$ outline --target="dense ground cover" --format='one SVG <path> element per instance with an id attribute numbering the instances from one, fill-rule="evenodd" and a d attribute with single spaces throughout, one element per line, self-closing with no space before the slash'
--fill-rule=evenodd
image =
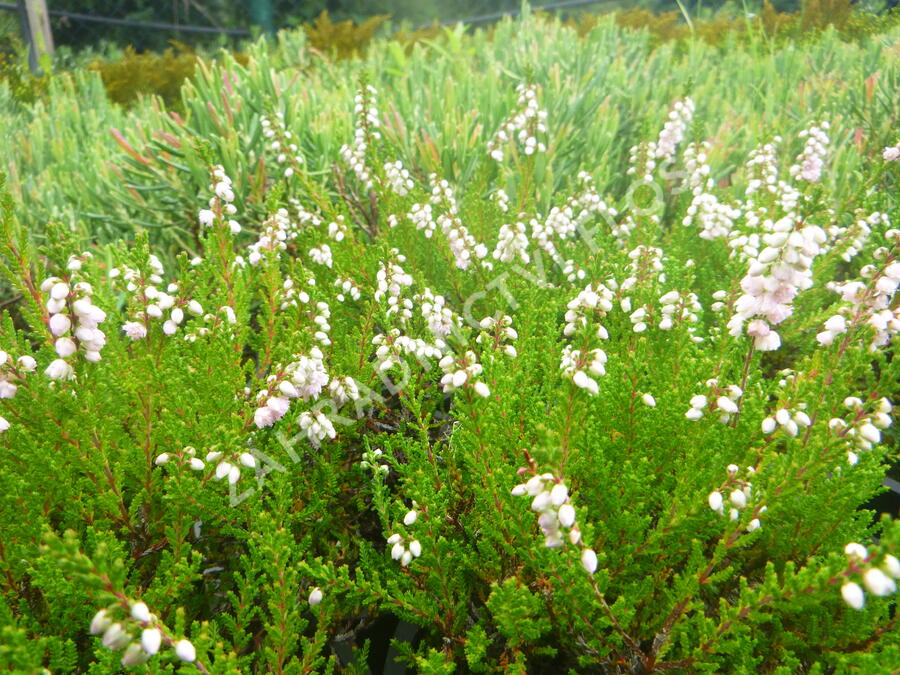
<path id="1" fill-rule="evenodd" d="M 900 324 L 895 293 L 900 276 L 896 156 L 900 59 L 896 32 L 849 44 L 830 31 L 799 46 L 742 40 L 657 43 L 606 20 L 583 35 L 556 22 L 525 18 L 470 37 L 456 31 L 407 51 L 398 42 L 375 42 L 364 59 L 333 63 L 308 50 L 300 33 L 199 68 L 176 114 L 152 99 L 125 111 L 110 104 L 95 72 L 51 78 L 46 99 L 0 117 L 7 182 L 2 238 L 8 312 L 0 328 L 0 591 L 0 665 L 15 670 L 112 672 L 120 663 L 153 671 L 262 672 L 364 671 L 367 630 L 379 617 L 396 616 L 418 627 L 418 641 L 394 647 L 418 672 L 575 671 L 889 672 L 900 658 L 894 612 L 899 529 L 860 507 L 877 492 L 895 447 L 891 413 L 898 377 L 891 341 Z"/>

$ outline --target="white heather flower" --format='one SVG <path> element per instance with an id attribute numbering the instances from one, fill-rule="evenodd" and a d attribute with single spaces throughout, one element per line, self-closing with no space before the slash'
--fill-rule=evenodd
<path id="1" fill-rule="evenodd" d="M 883 151 L 882 156 L 884 160 L 889 162 L 896 161 L 900 158 L 900 143 L 896 144 L 898 145 L 885 147 Z"/>
<path id="2" fill-rule="evenodd" d="M 741 509 L 745 508 L 747 504 L 747 497 L 744 491 L 735 489 L 729 496 L 731 502 L 736 508 Z"/>
<path id="3" fill-rule="evenodd" d="M 179 659 L 185 662 L 191 663 L 195 661 L 196 657 L 196 650 L 192 643 L 186 639 L 182 639 L 174 645 L 176 654 Z"/>
<path id="4" fill-rule="evenodd" d="M 490 395 L 490 391 L 486 384 L 481 381 L 477 381 L 474 385 L 474 391 L 480 396 L 486 398 Z"/>
<path id="5" fill-rule="evenodd" d="M 409 545 L 409 550 L 411 554 L 415 557 L 420 557 L 422 552 L 422 547 L 421 543 L 417 540 L 412 540 Z"/>
<path id="6" fill-rule="evenodd" d="M 141 645 L 145 652 L 150 655 L 155 655 L 158 651 L 161 645 L 162 637 L 161 631 L 156 628 L 147 628 L 142 632 Z"/>
<path id="7" fill-rule="evenodd" d="M 598 565 L 598 559 L 596 554 L 591 548 L 586 548 L 582 551 L 581 558 L 581 563 L 584 568 L 589 574 L 593 574 L 596 572 Z"/>
<path id="8" fill-rule="evenodd" d="M 867 570 L 862 577 L 866 588 L 874 595 L 881 597 L 892 593 L 896 591 L 896 583 L 881 570 L 873 567 Z"/>
<path id="9" fill-rule="evenodd" d="M 138 643 L 132 643 L 127 646 L 121 660 L 121 665 L 127 668 L 144 664 L 149 660 L 151 655 L 145 652 Z"/>
<path id="10" fill-rule="evenodd" d="M 558 514 L 559 523 L 564 527 L 569 528 L 575 523 L 575 511 L 573 506 L 567 503 L 562 505 L 559 509 Z"/>
<path id="11" fill-rule="evenodd" d="M 71 365 L 62 359 L 56 359 L 49 364 L 44 373 L 52 380 L 71 379 L 74 377 L 74 371 Z"/>
<path id="12" fill-rule="evenodd" d="M 850 542 L 845 547 L 845 554 L 852 557 L 855 557 L 861 560 L 867 559 L 868 553 L 865 547 L 855 542 Z"/>
<path id="13" fill-rule="evenodd" d="M 724 501 L 721 493 L 717 491 L 712 491 L 708 497 L 708 501 L 710 508 L 714 511 L 719 513 L 723 513 L 723 505 Z"/>
<path id="14" fill-rule="evenodd" d="M 323 591 L 318 587 L 314 587 L 310 593 L 308 598 L 308 602 L 309 606 L 313 607 L 317 605 L 322 601 L 323 597 Z"/>
<path id="15" fill-rule="evenodd" d="M 10 423 L 5 419 L 6 418 L 0 417 L 0 433 L 4 432 L 10 428 Z"/>
<path id="16" fill-rule="evenodd" d="M 407 512 L 403 519 L 404 525 L 409 526 L 413 525 L 417 519 L 417 513 L 415 510 L 411 510 Z"/>
<path id="17" fill-rule="evenodd" d="M 69 286 L 63 282 L 56 282 L 50 289 L 50 297 L 54 300 L 65 300 L 68 296 L 70 292 Z"/>
<path id="18" fill-rule="evenodd" d="M 894 556 L 889 554 L 885 556 L 884 563 L 884 568 L 889 576 L 895 579 L 900 579 L 900 561 Z"/>
<path id="19" fill-rule="evenodd" d="M 100 609 L 94 616 L 91 621 L 89 630 L 92 635 L 97 635 L 106 631 L 112 623 L 112 619 L 109 617 L 106 609 Z"/>
<path id="20" fill-rule="evenodd" d="M 62 358 L 66 358 L 77 352 L 77 346 L 73 340 L 69 338 L 58 338 L 55 343 L 55 349 L 58 355 Z"/>
<path id="21" fill-rule="evenodd" d="M 36 360 L 32 357 L 28 355 L 20 356 L 17 361 L 18 365 L 23 371 L 28 373 L 36 371 Z"/>
<path id="22" fill-rule="evenodd" d="M 49 327 L 50 331 L 54 337 L 59 337 L 68 332 L 71 326 L 71 320 L 67 315 L 58 313 L 51 316 L 49 320 Z"/>
<path id="23" fill-rule="evenodd" d="M 203 461 L 195 457 L 190 459 L 189 465 L 192 470 L 196 471 L 200 471 L 204 469 L 205 465 Z"/>
<path id="24" fill-rule="evenodd" d="M 755 518 L 750 521 L 747 527 L 747 532 L 752 532 L 759 528 L 761 524 L 759 518 Z"/>
<path id="25" fill-rule="evenodd" d="M 311 413 L 307 411 L 302 413 L 299 419 L 299 424 L 302 430 L 305 431 L 308 439 L 315 447 L 327 438 L 335 439 L 336 432 L 332 423 L 325 415 L 320 412 Z"/>
<path id="26" fill-rule="evenodd" d="M 864 594 L 862 588 L 856 583 L 851 582 L 843 585 L 841 589 L 841 593 L 844 600 L 848 605 L 854 609 L 859 610 L 863 608 L 865 600 Z"/>
<path id="27" fill-rule="evenodd" d="M 143 323 L 132 321 L 128 321 L 121 327 L 126 336 L 132 340 L 144 339 L 148 333 L 146 327 Z"/>
<path id="28" fill-rule="evenodd" d="M 151 617 L 149 609 L 144 602 L 136 602 L 131 609 L 131 616 L 137 621 L 146 623 L 150 621 Z"/>
<path id="29" fill-rule="evenodd" d="M 131 636 L 125 631 L 120 623 L 114 623 L 107 628 L 103 635 L 102 642 L 103 646 L 111 650 L 115 650 L 123 648 L 130 642 Z"/>
<path id="30" fill-rule="evenodd" d="M 647 406 L 652 407 L 656 407 L 656 401 L 654 397 L 648 393 L 642 394 L 642 402 Z"/>

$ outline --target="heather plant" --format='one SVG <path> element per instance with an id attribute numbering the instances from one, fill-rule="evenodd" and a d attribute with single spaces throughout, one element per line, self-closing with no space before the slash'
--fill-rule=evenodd
<path id="1" fill-rule="evenodd" d="M 894 456 L 892 410 L 899 375 L 893 356 L 900 263 L 896 193 L 898 147 L 852 145 L 843 118 L 820 109 L 796 127 L 761 132 L 738 162 L 721 165 L 722 149 L 698 130 L 706 98 L 675 96 L 619 156 L 589 155 L 572 164 L 561 105 L 550 106 L 549 83 L 538 74 L 519 83 L 471 141 L 467 166 L 410 152 L 409 138 L 429 138 L 394 106 L 391 95 L 364 78 L 343 103 L 351 120 L 324 156 L 305 134 L 305 122 L 273 94 L 263 115 L 229 108 L 256 142 L 255 173 L 243 171 L 233 126 L 195 136 L 190 169 L 161 176 L 155 190 L 167 195 L 202 180 L 189 214 L 196 244 L 169 257 L 145 234 L 100 246 L 86 245 L 72 229 L 52 224 L 38 246 L 18 220 L 12 194 L 4 193 L 1 239 L 4 277 L 20 299 L 0 322 L 0 462 L 0 665 L 16 671 L 293 672 L 362 672 L 373 645 L 365 631 L 379 618 L 394 617 L 417 627 L 417 641 L 394 643 L 398 657 L 418 672 L 890 671 L 899 658 L 894 614 L 900 531 L 892 519 L 866 510 Z M 137 167 L 153 163 L 121 138 Z M 856 171 L 835 177 L 838 162 Z"/>

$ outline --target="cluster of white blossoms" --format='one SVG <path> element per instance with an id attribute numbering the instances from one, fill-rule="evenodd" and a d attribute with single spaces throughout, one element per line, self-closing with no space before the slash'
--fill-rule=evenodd
<path id="1" fill-rule="evenodd" d="M 412 287 L 413 281 L 412 276 L 404 271 L 399 263 L 406 261 L 405 257 L 397 255 L 397 261 L 379 262 L 379 270 L 376 275 L 377 288 L 373 296 L 377 302 L 386 299 L 388 306 L 395 306 L 399 303 L 404 288 Z"/>
<path id="2" fill-rule="evenodd" d="M 266 378 L 266 387 L 257 393 L 256 400 L 260 405 L 254 413 L 254 423 L 259 428 L 269 427 L 285 415 L 292 399 L 300 398 L 304 401 L 317 399 L 329 381 L 329 376 L 325 369 L 323 352 L 315 346 L 307 354 L 301 355 L 294 361 L 283 368 L 279 365 L 274 368 L 274 372 Z"/>
<path id="3" fill-rule="evenodd" d="M 130 612 L 128 617 L 119 621 L 115 620 L 113 611 L 102 609 L 97 612 L 91 621 L 89 630 L 92 635 L 102 635 L 102 646 L 114 651 L 125 650 L 120 664 L 125 667 L 132 667 L 145 664 L 152 656 L 156 655 L 164 644 L 172 648 L 179 660 L 192 664 L 196 659 L 196 650 L 193 644 L 187 639 L 176 640 L 165 632 L 165 628 L 151 612 L 144 602 L 130 603 Z M 141 631 L 140 640 L 136 640 L 128 631 L 133 626 Z"/>
<path id="4" fill-rule="evenodd" d="M 698 298 L 693 292 L 680 293 L 674 290 L 666 293 L 659 298 L 662 316 L 657 327 L 661 330 L 667 331 L 686 323 L 690 332 L 694 332 L 696 325 L 699 321 L 699 313 L 703 310 Z"/>
<path id="5" fill-rule="evenodd" d="M 498 130 L 488 143 L 488 153 L 496 162 L 504 162 L 504 145 L 512 141 L 517 141 L 526 155 L 531 155 L 537 152 L 546 152 L 546 146 L 542 139 L 547 130 L 546 125 L 547 112 L 540 108 L 537 95 L 537 89 L 535 85 L 527 85 L 523 83 L 517 86 L 517 110 L 503 122 Z"/>
<path id="6" fill-rule="evenodd" d="M 700 143 L 691 143 L 685 148 L 683 161 L 688 174 L 687 187 L 695 197 L 700 195 L 714 188 L 714 181 L 711 176 L 711 168 L 708 162 L 708 153 L 711 145 L 704 141 Z"/>
<path id="7" fill-rule="evenodd" d="M 746 334 L 754 338 L 754 347 L 765 352 L 777 349 L 781 346 L 780 336 L 772 327 L 778 325 L 792 314 L 792 302 L 798 293 L 809 288 L 812 284 L 811 266 L 814 258 L 820 253 L 827 237 L 823 229 L 815 225 L 798 222 L 791 215 L 775 221 L 767 220 L 763 227 L 767 232 L 762 238 L 766 246 L 750 264 L 747 274 L 741 281 L 741 287 L 744 293 L 735 304 L 735 314 L 728 323 L 730 333 L 735 337 L 740 336 L 747 320 Z"/>
<path id="8" fill-rule="evenodd" d="M 698 237 L 708 240 L 728 237 L 733 230 L 735 222 L 742 214 L 740 209 L 718 201 L 716 196 L 706 191 L 693 198 L 682 221 L 685 226 L 696 225 L 700 230 Z"/>
<path id="9" fill-rule="evenodd" d="M 664 265 L 665 255 L 661 248 L 639 245 L 627 254 L 630 261 L 628 267 L 633 276 L 624 280 L 620 286 L 623 291 L 628 290 L 636 284 L 642 284 L 646 281 L 654 278 L 663 284 L 666 280 Z M 631 311 L 623 307 L 623 311 Z"/>
<path id="10" fill-rule="evenodd" d="M 235 199 L 232 181 L 226 174 L 222 165 L 212 167 L 211 173 L 212 183 L 208 186 L 213 195 L 209 201 L 209 208 L 200 210 L 198 214 L 198 219 L 201 226 L 209 228 L 219 224 L 226 224 L 232 234 L 238 234 L 241 230 L 240 224 L 229 216 L 236 214 L 236 207 L 233 203 Z"/>
<path id="11" fill-rule="evenodd" d="M 414 186 L 414 182 L 411 177 L 409 171 L 405 168 L 399 159 L 395 163 L 387 162 L 383 165 L 389 188 L 396 194 L 400 196 L 404 196 L 412 190 Z"/>
<path id="12" fill-rule="evenodd" d="M 573 349 L 571 345 L 566 345 L 562 352 L 560 367 L 564 376 L 572 381 L 577 387 L 587 390 L 589 394 L 596 395 L 599 391 L 598 383 L 590 375 L 601 376 L 606 374 L 605 365 L 607 361 L 607 355 L 601 348 L 585 351 Z"/>
<path id="13" fill-rule="evenodd" d="M 337 215 L 335 221 L 330 222 L 327 229 L 329 237 L 335 241 L 339 242 L 344 240 L 349 233 L 348 227 L 346 223 L 344 215 Z"/>
<path id="14" fill-rule="evenodd" d="M 450 352 L 439 360 L 439 365 L 444 373 L 440 381 L 444 393 L 451 393 L 464 387 L 470 387 L 477 394 L 482 397 L 487 397 L 491 394 L 488 386 L 482 381 L 478 379 L 484 368 L 478 363 L 476 353 L 467 350 L 464 355 L 458 356 Z"/>
<path id="15" fill-rule="evenodd" d="M 426 322 L 429 332 L 438 340 L 442 340 L 454 330 L 454 327 L 462 326 L 462 319 L 447 306 L 446 300 L 443 296 L 433 294 L 430 288 L 425 288 L 422 294 L 417 294 L 414 299 L 418 303 L 422 317 Z"/>
<path id="16" fill-rule="evenodd" d="M 805 411 L 807 403 L 798 403 L 793 406 L 786 405 L 780 405 L 773 415 L 768 416 L 764 418 L 761 424 L 761 429 L 764 434 L 769 435 L 780 429 L 785 434 L 790 437 L 796 437 L 801 429 L 810 427 L 812 422 L 809 416 Z"/>
<path id="17" fill-rule="evenodd" d="M 527 496 L 532 497 L 531 509 L 538 514 L 538 524 L 544 537 L 544 543 L 547 548 L 562 548 L 565 544 L 564 536 L 573 545 L 582 547 L 581 560 L 582 565 L 589 574 L 596 573 L 598 562 L 596 554 L 592 549 L 583 546 L 580 530 L 576 521 L 576 513 L 569 496 L 568 488 L 562 480 L 555 478 L 552 473 L 534 474 L 527 482 L 516 485 L 511 491 L 514 496 Z M 526 469 L 520 469 L 520 475 L 524 473 Z"/>
<path id="18" fill-rule="evenodd" d="M 895 593 L 897 589 L 896 579 L 900 579 L 900 562 L 895 556 L 888 554 L 881 556 L 880 566 L 876 560 L 878 556 L 870 555 L 865 547 L 859 543 L 851 542 L 845 546 L 845 553 L 848 557 L 848 568 L 842 576 L 852 579 L 861 579 L 866 590 L 876 597 L 882 597 Z M 862 587 L 855 581 L 846 581 L 841 588 L 842 599 L 853 609 L 862 610 L 865 604 L 865 595 Z"/>
<path id="19" fill-rule="evenodd" d="M 843 405 L 850 412 L 845 418 L 835 417 L 829 420 L 829 429 L 839 437 L 850 441 L 852 449 L 848 451 L 848 464 L 855 465 L 858 461 L 858 451 L 870 451 L 874 445 L 881 442 L 881 430 L 886 429 L 892 425 L 892 404 L 888 398 L 883 397 L 874 402 L 872 413 L 867 413 L 863 401 L 857 397 L 851 396 L 844 399 Z"/>
<path id="20" fill-rule="evenodd" d="M 507 193 L 502 189 L 498 189 L 493 193 L 491 195 L 491 200 L 495 201 L 499 209 L 504 213 L 508 213 L 510 199 Z"/>
<path id="21" fill-rule="evenodd" d="M 888 214 L 876 211 L 863 218 L 861 213 L 849 227 L 841 227 L 837 225 L 832 226 L 827 229 L 830 239 L 837 242 L 836 247 L 842 248 L 841 257 L 844 261 L 849 262 L 864 248 L 871 235 L 873 227 L 879 230 L 888 230 L 891 224 Z"/>
<path id="22" fill-rule="evenodd" d="M 431 204 L 419 204 L 417 203 L 412 205 L 410 212 L 407 214 L 407 218 L 414 224 L 417 230 L 424 230 L 425 238 L 430 239 L 433 235 L 437 225 L 433 217 L 433 212 Z"/>
<path id="23" fill-rule="evenodd" d="M 291 220 L 287 209 L 280 208 L 263 223 L 262 231 L 257 241 L 248 247 L 249 252 L 247 258 L 249 263 L 254 266 L 270 259 L 267 253 L 271 253 L 271 258 L 280 259 L 280 252 L 285 250 L 289 242 L 295 239 L 298 233 L 298 228 Z"/>
<path id="24" fill-rule="evenodd" d="M 40 286 L 41 292 L 47 294 L 45 306 L 48 313 L 48 328 L 54 339 L 54 348 L 59 358 L 51 362 L 44 372 L 52 380 L 69 379 L 74 378 L 74 370 L 68 359 L 81 349 L 84 359 L 89 362 L 97 362 L 101 360 L 101 350 L 106 342 L 105 334 L 98 326 L 106 319 L 106 313 L 92 302 L 93 289 L 88 282 L 74 282 L 73 277 L 67 281 L 54 277 L 48 277 Z"/>
<path id="25" fill-rule="evenodd" d="M 213 450 L 208 452 L 205 458 L 206 463 L 210 465 L 215 465 L 215 470 L 213 474 L 215 480 L 220 480 L 227 478 L 229 484 L 234 485 L 240 480 L 241 474 L 240 464 L 248 468 L 255 469 L 256 465 L 256 459 L 250 452 L 236 452 L 227 454 L 221 451 Z"/>
<path id="26" fill-rule="evenodd" d="M 658 137 L 653 153 L 655 158 L 668 162 L 674 161 L 678 145 L 683 141 L 688 127 L 693 117 L 695 107 L 692 99 L 688 97 L 675 103 Z"/>
<path id="27" fill-rule="evenodd" d="M 332 252 L 328 244 L 321 244 L 320 246 L 310 249 L 309 252 L 310 259 L 317 264 L 323 265 L 330 269 L 333 264 Z"/>
<path id="28" fill-rule="evenodd" d="M 791 166 L 789 172 L 791 176 L 807 182 L 819 182 L 825 165 L 825 159 L 830 141 L 827 132 L 830 127 L 829 122 L 821 122 L 801 131 L 799 137 L 805 140 L 804 148 L 797 158 L 797 164 Z"/>
<path id="29" fill-rule="evenodd" d="M 493 254 L 494 259 L 509 263 L 514 261 L 518 258 L 524 264 L 530 263 L 530 257 L 527 251 L 529 240 L 526 232 L 526 228 L 525 224 L 518 221 L 515 225 L 503 224 L 500 230 L 497 244 Z"/>
<path id="30" fill-rule="evenodd" d="M 343 145 L 340 150 L 340 154 L 367 191 L 373 187 L 372 175 L 366 163 L 366 153 L 369 142 L 380 139 L 381 135 L 378 130 L 380 126 L 379 115 L 376 103 L 377 91 L 370 84 L 359 90 L 354 98 L 356 122 L 353 143 Z"/>
<path id="31" fill-rule="evenodd" d="M 387 543 L 391 546 L 391 556 L 393 560 L 400 562 L 401 566 L 407 567 L 413 559 L 421 556 L 422 550 L 421 543 L 417 540 L 408 540 L 398 533 L 394 533 L 387 539 Z"/>
<path id="32" fill-rule="evenodd" d="M 494 351 L 501 351 L 511 358 L 517 357 L 517 351 L 513 343 L 518 337 L 518 333 L 512 326 L 512 317 L 505 315 L 498 320 L 492 317 L 485 317 L 478 323 L 481 331 L 476 338 L 476 343 L 482 345 L 487 342 Z"/>
<path id="33" fill-rule="evenodd" d="M 752 484 L 749 480 L 755 473 L 754 467 L 746 467 L 747 480 L 739 477 L 740 469 L 737 465 L 732 464 L 727 467 L 728 480 L 719 488 L 708 495 L 708 503 L 710 508 L 721 515 L 725 515 L 726 505 L 729 509 L 729 517 L 732 522 L 738 520 L 741 512 L 747 507 L 753 494 Z M 754 517 L 747 525 L 746 532 L 751 532 L 759 528 L 761 524 L 759 517 Z M 755 514 L 760 515 L 766 511 L 768 507 L 762 506 L 756 509 Z M 723 493 L 727 493 L 728 502 L 726 503 Z"/>
<path id="34" fill-rule="evenodd" d="M 355 301 L 359 300 L 361 296 L 361 292 L 359 288 L 351 279 L 344 277 L 340 277 L 335 280 L 334 284 L 339 290 L 335 297 L 340 302 L 344 302 L 348 296 Z"/>
<path id="35" fill-rule="evenodd" d="M 147 263 L 149 274 L 144 274 L 139 270 L 125 266 L 121 270 L 117 268 L 110 269 L 110 277 L 114 279 L 121 277 L 127 291 L 133 294 L 132 304 L 136 306 L 129 321 L 123 323 L 122 330 L 130 340 L 146 339 L 151 321 L 161 321 L 163 333 L 168 336 L 174 335 L 185 320 L 186 313 L 198 317 L 203 314 L 203 309 L 199 302 L 193 299 L 187 300 L 178 298 L 179 285 L 175 283 L 168 284 L 165 291 L 158 289 L 163 283 L 164 267 L 156 255 L 150 254 Z"/>
<path id="36" fill-rule="evenodd" d="M 362 458 L 358 465 L 363 469 L 371 470 L 374 475 L 384 477 L 390 472 L 390 467 L 381 461 L 385 454 L 380 448 L 363 451 Z"/>
<path id="37" fill-rule="evenodd" d="M 720 387 L 717 378 L 712 378 L 705 382 L 707 393 L 693 396 L 690 401 L 690 407 L 685 414 L 686 418 L 692 421 L 697 421 L 704 417 L 706 413 L 718 413 L 718 418 L 721 423 L 726 424 L 731 420 L 731 416 L 739 412 L 739 402 L 743 394 L 741 387 L 734 384 Z"/>
<path id="38" fill-rule="evenodd" d="M 429 359 L 440 359 L 443 353 L 439 346 L 433 345 L 419 338 L 413 338 L 402 333 L 395 328 L 385 333 L 374 336 L 371 343 L 376 346 L 375 356 L 376 360 L 376 370 L 384 372 L 404 362 L 406 356 L 413 356 L 419 363 L 424 363 Z"/>
<path id="39" fill-rule="evenodd" d="M 607 330 L 600 322 L 613 308 L 615 293 L 606 285 L 601 282 L 589 284 L 572 300 L 567 305 L 567 310 L 564 317 L 566 322 L 564 329 L 564 336 L 572 336 L 578 329 L 596 323 L 596 336 L 602 339 L 608 339 L 609 335 Z"/>
<path id="40" fill-rule="evenodd" d="M 882 156 L 884 160 L 889 162 L 896 161 L 900 158 L 900 142 L 899 142 L 893 146 L 888 146 L 883 149 Z"/>
<path id="41" fill-rule="evenodd" d="M 0 399 L 11 399 L 15 397 L 19 385 L 25 378 L 26 374 L 35 372 L 37 364 L 34 358 L 29 355 L 23 355 L 13 362 L 10 356 L 4 351 L 0 350 Z M 0 433 L 4 432 L 10 428 L 10 423 L 4 418 L 0 416 Z"/>
<path id="42" fill-rule="evenodd" d="M 196 456 L 197 452 L 195 448 L 191 446 L 186 446 L 177 452 L 163 452 L 156 457 L 154 463 L 158 466 L 163 466 L 169 464 L 173 459 L 178 466 L 184 467 L 185 466 L 194 471 L 202 471 L 205 467 L 205 461 Z"/>
<path id="43" fill-rule="evenodd" d="M 277 112 L 274 117 L 263 117 L 261 121 L 264 136 L 269 142 L 268 148 L 279 165 L 287 165 L 283 172 L 285 177 L 292 177 L 296 168 L 305 161 L 299 153 L 299 149 L 293 138 L 292 133 L 286 129 L 283 113 Z"/>
<path id="44" fill-rule="evenodd" d="M 745 165 L 751 175 L 745 193 L 748 196 L 760 190 L 765 190 L 776 195 L 779 191 L 779 183 L 778 176 L 779 172 L 778 151 L 778 146 L 782 141 L 781 136 L 776 136 L 771 142 L 762 144 L 751 152 Z"/>
<path id="45" fill-rule="evenodd" d="M 867 325 L 875 330 L 873 339 L 869 347 L 872 351 L 889 343 L 893 335 L 900 331 L 900 311 L 894 307 L 893 301 L 900 279 L 900 231 L 893 229 L 886 233 L 888 240 L 893 240 L 893 248 L 881 247 L 874 251 L 873 256 L 877 263 L 864 266 L 860 272 L 864 280 L 853 280 L 842 283 L 831 282 L 826 286 L 841 295 L 844 305 L 839 308 L 837 313 L 825 321 L 824 330 L 815 336 L 819 343 L 825 346 L 831 345 L 836 337 L 845 333 L 853 326 Z"/>
<path id="46" fill-rule="evenodd" d="M 291 307 L 296 307 L 300 304 L 306 304 L 310 302 L 310 295 L 304 290 L 298 288 L 296 282 L 290 278 L 286 278 L 282 285 L 280 300 L 280 309 L 285 310 Z M 308 285 L 312 286 L 316 285 L 314 279 L 308 279 Z"/>
<path id="47" fill-rule="evenodd" d="M 339 376 L 332 378 L 328 386 L 329 393 L 332 399 L 338 407 L 349 401 L 355 401 L 360 399 L 360 394 L 358 385 L 352 377 L 348 376 Z"/>
<path id="48" fill-rule="evenodd" d="M 489 251 L 484 244 L 476 241 L 458 217 L 459 207 L 453 191 L 448 182 L 439 178 L 433 173 L 428 176 L 431 189 L 430 203 L 437 208 L 441 207 L 441 213 L 436 217 L 436 222 L 447 239 L 451 252 L 455 259 L 456 267 L 463 270 L 468 269 L 474 260 L 483 260 Z M 482 262 L 483 266 L 488 267 L 489 263 Z"/>
<path id="49" fill-rule="evenodd" d="M 299 418 L 299 426 L 305 433 L 307 438 L 314 447 L 318 447 L 326 438 L 333 439 L 336 437 L 336 431 L 332 423 L 325 414 L 319 411 L 304 411 Z"/>

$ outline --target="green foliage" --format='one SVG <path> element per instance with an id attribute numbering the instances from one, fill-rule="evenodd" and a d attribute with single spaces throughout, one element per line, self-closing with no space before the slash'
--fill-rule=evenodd
<path id="1" fill-rule="evenodd" d="M 196 58 L 194 51 L 184 45 L 177 45 L 161 53 L 149 52 L 138 54 L 130 46 L 125 49 L 121 57 L 115 61 L 95 60 L 90 67 L 99 73 L 110 100 L 120 104 L 129 104 L 136 100 L 139 95 L 158 95 L 168 107 L 179 102 L 181 88 L 185 81 L 193 75 Z"/>
<path id="2" fill-rule="evenodd" d="M 157 98 L 141 99 L 130 111 L 109 103 L 97 72 L 51 77 L 47 97 L 0 122 L 23 141 L 2 149 L 10 174 L 0 205 L 0 268 L 8 295 L 0 326 L 0 441 L 0 667 L 17 671 L 116 672 L 122 658 L 144 658 L 151 672 L 365 672 L 390 636 L 372 634 L 384 621 L 413 624 L 418 638 L 392 642 L 399 659 L 416 672 L 883 672 L 897 664 L 896 596 L 867 571 L 892 568 L 900 527 L 868 510 L 897 451 L 889 404 L 900 378 L 892 346 L 900 249 L 897 164 L 881 157 L 896 142 L 898 61 L 894 32 L 850 45 L 828 30 L 797 45 L 660 43 L 606 19 L 582 35 L 557 21 L 528 16 L 473 35 L 452 28 L 408 46 L 374 39 L 363 58 L 322 59 L 303 30 L 250 46 L 245 58 L 198 59 L 175 113 Z M 741 309 L 762 276 L 777 307 Z M 746 331 L 751 319 L 778 333 L 778 346 Z M 135 646 L 148 632 L 160 645 L 153 657 Z M 865 586 L 863 607 L 852 608 L 850 583 Z"/>

